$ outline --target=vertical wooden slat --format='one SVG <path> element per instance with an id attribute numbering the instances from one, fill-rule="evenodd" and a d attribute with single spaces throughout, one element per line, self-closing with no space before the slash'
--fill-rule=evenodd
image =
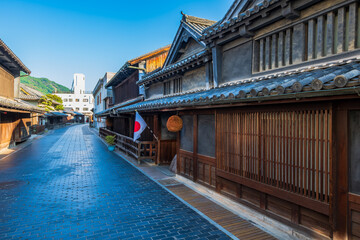
<path id="1" fill-rule="evenodd" d="M 286 145 L 285 136 L 285 129 L 286 127 L 285 122 L 286 116 L 286 112 L 284 112 L 283 114 L 282 112 L 282 117 L 281 121 L 282 125 L 281 130 L 282 138 L 281 136 L 282 143 L 281 166 L 282 164 L 281 168 L 282 174 L 281 178 L 281 182 L 282 188 L 285 188 L 286 179 L 285 168 L 285 161 L 286 157 L 285 152 Z"/>
<path id="2" fill-rule="evenodd" d="M 308 45 L 307 54 L 308 60 L 310 60 L 314 59 L 315 45 L 316 44 L 315 37 L 315 23 L 313 19 L 310 19 L 308 23 Z"/>
<path id="3" fill-rule="evenodd" d="M 271 39 L 270 37 L 266 37 L 265 40 L 265 70 L 267 70 L 271 69 Z"/>
<path id="4" fill-rule="evenodd" d="M 297 176 L 296 172 L 298 168 L 297 165 L 297 151 L 296 147 L 297 131 L 298 128 L 297 123 L 296 112 L 294 111 L 293 110 L 292 117 L 293 115 L 292 120 L 293 125 L 292 132 L 293 130 L 292 148 L 292 159 L 293 157 L 292 164 L 292 169 L 293 179 L 292 183 L 293 187 L 291 191 L 296 192 L 297 181 L 296 176 Z"/>
<path id="5" fill-rule="evenodd" d="M 345 10 L 344 8 L 340 8 L 337 12 L 337 40 L 336 53 L 342 53 L 345 49 L 345 22 L 346 24 L 345 15 Z"/>
<path id="6" fill-rule="evenodd" d="M 348 45 L 347 49 L 350 51 L 355 49 L 356 47 L 356 23 L 357 7 L 357 3 L 351 3 L 349 7 L 349 23 L 347 27 L 349 28 L 348 32 L 348 34 L 349 32 L 347 41 L 348 39 L 347 45 Z"/>
<path id="7" fill-rule="evenodd" d="M 295 64 L 303 62 L 305 60 L 304 57 L 306 51 L 305 46 L 305 36 L 306 38 L 305 29 L 305 24 L 303 23 L 299 23 L 301 24 L 297 24 L 293 27 L 292 42 L 292 63 Z"/>
<path id="8" fill-rule="evenodd" d="M 316 200 L 319 200 L 319 110 L 316 110 L 316 115 L 315 122 L 316 120 L 315 135 L 316 142 L 315 145 L 315 169 L 313 170 L 316 170 L 316 181 L 315 186 L 316 196 Z"/>
<path id="9" fill-rule="evenodd" d="M 333 54 L 334 46 L 334 16 L 333 12 L 329 12 L 327 15 L 326 32 L 326 55 L 330 55 Z"/>
<path id="10" fill-rule="evenodd" d="M 325 140 L 324 145 L 325 143 L 324 151 L 325 169 L 325 197 L 324 201 L 327 202 L 328 202 L 328 161 L 329 163 L 328 154 L 328 110 L 325 110 L 325 121 L 324 119 L 325 125 L 325 137 L 324 135 Z"/>
<path id="11" fill-rule="evenodd" d="M 331 108 L 329 111 L 329 115 L 328 119 L 329 123 L 329 130 L 328 128 L 329 134 L 328 138 L 329 140 L 329 170 L 328 168 L 329 173 L 329 194 L 329 198 L 328 202 L 330 203 L 330 209 L 332 205 L 332 198 L 333 188 L 333 184 L 330 184 L 331 183 L 332 183 L 334 179 L 333 174 L 333 145 L 332 147 L 333 141 L 333 125 L 332 127 L 333 121 L 333 111 Z"/>
<path id="12" fill-rule="evenodd" d="M 257 169 L 257 180 L 260 181 L 261 181 L 261 164 L 262 160 L 261 155 L 261 147 L 259 146 L 263 145 L 261 143 L 262 134 L 260 126 L 260 113 L 258 112 L 257 111 L 256 116 L 257 121 L 256 119 L 257 124 L 256 128 L 257 134 L 257 145 L 256 143 L 257 149 L 257 155 L 258 153 L 257 160 L 258 164 Z"/>
<path id="13" fill-rule="evenodd" d="M 311 111 L 308 111 L 307 114 L 307 121 L 308 127 L 307 125 L 308 130 L 307 137 L 307 152 L 308 152 L 306 169 L 307 177 L 307 196 L 310 197 L 311 189 L 310 185 L 311 183 L 311 174 L 310 170 L 311 156 L 311 150 L 312 152 L 311 143 L 311 115 L 312 117 Z"/>
<path id="14" fill-rule="evenodd" d="M 315 124 L 315 116 L 316 114 L 314 110 L 312 112 L 312 135 L 311 133 L 312 142 L 311 140 L 312 146 L 312 166 L 311 173 L 312 171 L 311 186 L 312 184 L 311 193 L 311 197 L 314 198 L 315 196 L 315 129 L 316 131 Z"/>
<path id="15" fill-rule="evenodd" d="M 259 67 L 260 71 L 264 71 L 265 69 L 265 45 L 263 37 L 261 40 L 260 38 L 260 54 L 259 59 L 260 57 L 259 61 L 260 59 L 259 65 L 260 65 Z"/>
<path id="16" fill-rule="evenodd" d="M 289 112 L 285 112 L 285 137 L 286 141 L 285 146 L 285 157 L 284 162 L 286 171 L 284 172 L 286 173 L 285 178 L 286 176 L 285 183 L 286 188 L 288 191 L 290 186 L 289 183 L 290 183 L 289 176 L 289 157 L 290 153 L 289 148 L 290 143 L 289 140 L 289 135 L 290 130 L 289 128 L 290 124 L 289 123 L 290 119 L 289 118 Z"/>
<path id="17" fill-rule="evenodd" d="M 325 55 L 324 54 L 324 18 L 323 16 L 319 16 L 317 19 L 317 30 L 316 47 L 316 58 L 320 58 Z"/>
<path id="18" fill-rule="evenodd" d="M 277 159 L 276 153 L 277 151 L 277 146 L 276 129 L 276 117 L 275 113 L 272 113 L 272 127 L 273 125 L 272 132 L 272 136 L 273 134 L 272 141 L 273 150 L 272 153 L 272 158 L 273 172 L 272 170 L 273 176 L 273 185 L 277 183 L 277 165 L 276 167 L 277 161 L 276 163 Z"/>
<path id="19" fill-rule="evenodd" d="M 324 158 L 324 142 L 325 144 L 324 135 L 324 129 L 325 125 L 324 120 L 324 110 L 321 110 L 321 114 L 320 119 L 321 119 L 320 132 L 320 140 L 319 138 L 320 144 L 320 170 L 319 168 L 320 174 L 320 185 L 319 192 L 321 193 L 320 196 L 320 200 L 323 201 L 324 191 L 324 161 L 326 162 Z"/>
<path id="20" fill-rule="evenodd" d="M 278 49 L 277 38 L 277 34 L 273 34 L 271 37 L 272 41 L 271 42 L 271 69 L 273 69 L 277 67 L 278 67 L 277 56 L 278 51 L 277 47 Z"/>
<path id="21" fill-rule="evenodd" d="M 292 63 L 291 60 L 292 57 L 291 52 L 291 30 L 290 28 L 286 30 L 285 41 L 285 65 L 290 65 Z"/>
<path id="22" fill-rule="evenodd" d="M 279 31 L 278 40 L 277 55 L 278 67 L 284 66 L 284 33 L 282 30 L 280 33 Z"/>

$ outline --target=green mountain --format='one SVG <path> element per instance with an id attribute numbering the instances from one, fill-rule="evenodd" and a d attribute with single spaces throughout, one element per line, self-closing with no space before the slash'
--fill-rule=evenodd
<path id="1" fill-rule="evenodd" d="M 47 94 L 55 92 L 68 92 L 71 90 L 70 89 L 64 86 L 57 83 L 46 78 L 40 78 L 29 76 L 25 76 L 20 78 L 21 83 L 22 83 L 28 86 L 41 92 L 46 95 Z"/>

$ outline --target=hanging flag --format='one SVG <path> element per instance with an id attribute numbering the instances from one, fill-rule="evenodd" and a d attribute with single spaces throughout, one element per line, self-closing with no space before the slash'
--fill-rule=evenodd
<path id="1" fill-rule="evenodd" d="M 139 137 L 140 139 L 141 134 L 147 126 L 146 122 L 144 120 L 136 110 L 136 114 L 134 128 L 134 136 L 133 140 L 136 141 Z"/>

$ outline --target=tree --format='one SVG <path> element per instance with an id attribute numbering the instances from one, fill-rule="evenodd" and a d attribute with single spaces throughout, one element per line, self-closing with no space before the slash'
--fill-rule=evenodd
<path id="1" fill-rule="evenodd" d="M 64 106 L 62 105 L 57 105 L 55 108 L 55 110 L 64 110 Z"/>
<path id="2" fill-rule="evenodd" d="M 55 94 L 48 94 L 45 96 L 57 102 L 62 104 L 63 102 L 61 98 L 62 97 L 60 97 Z"/>

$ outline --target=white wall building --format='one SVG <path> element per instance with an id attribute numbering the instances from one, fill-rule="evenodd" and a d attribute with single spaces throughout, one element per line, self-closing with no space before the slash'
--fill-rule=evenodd
<path id="1" fill-rule="evenodd" d="M 91 110 L 93 109 L 94 105 L 94 100 L 93 96 L 91 92 L 86 92 L 85 89 L 85 75 L 76 73 L 73 80 L 72 87 L 72 92 L 68 93 L 57 93 L 58 96 L 62 98 L 64 108 L 72 108 L 73 110 L 74 111 L 79 112 L 85 115 L 86 117 L 85 119 L 87 123 L 88 122 L 90 117 L 92 114 Z"/>
<path id="2" fill-rule="evenodd" d="M 109 100 L 112 96 L 112 91 L 105 88 L 105 86 L 112 78 L 115 74 L 116 73 L 106 72 L 103 78 L 100 78 L 95 87 L 93 91 L 94 101 L 94 114 L 98 113 L 107 109 L 108 108 Z M 105 118 L 98 117 L 94 117 L 94 127 L 98 128 L 106 126 L 105 122 Z"/>

